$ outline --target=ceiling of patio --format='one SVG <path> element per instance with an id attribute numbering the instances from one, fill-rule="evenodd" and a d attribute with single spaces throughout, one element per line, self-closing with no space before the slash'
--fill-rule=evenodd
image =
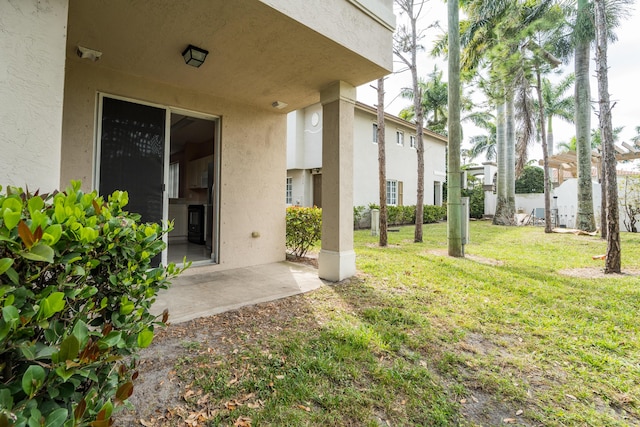
<path id="1" fill-rule="evenodd" d="M 379 66 L 277 11 L 257 0 L 194 0 L 186 2 L 171 0 L 70 0 L 67 45 L 67 59 L 73 61 L 80 61 L 75 51 L 78 45 L 102 51 L 102 57 L 93 65 L 144 77 L 196 92 L 202 92 L 226 99 L 268 109 L 275 100 L 289 104 L 284 112 L 309 105 L 319 100 L 319 91 L 333 81 L 342 80 L 356 86 L 375 79 L 387 72 Z M 181 53 L 189 43 L 210 51 L 206 61 L 199 69 L 185 64 Z"/>

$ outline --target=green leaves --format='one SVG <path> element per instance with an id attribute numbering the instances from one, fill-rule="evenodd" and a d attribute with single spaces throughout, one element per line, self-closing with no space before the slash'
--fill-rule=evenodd
<path id="1" fill-rule="evenodd" d="M 68 410 L 64 408 L 60 408 L 53 411 L 47 416 L 45 420 L 44 427 L 59 427 L 63 425 L 67 418 L 68 414 Z"/>
<path id="2" fill-rule="evenodd" d="M 113 407 L 124 404 L 133 392 L 133 354 L 152 343 L 155 326 L 163 323 L 148 311 L 159 290 L 167 287 L 170 279 L 184 270 L 173 266 L 152 268 L 151 261 L 164 247 L 162 239 L 171 227 L 140 223 L 140 216 L 121 211 L 128 202 L 127 192 L 116 191 L 107 202 L 95 192 L 83 193 L 80 182 L 73 182 L 65 191 L 52 194 L 31 194 L 10 186 L 5 194 L 0 194 L 0 243 L 2 250 L 0 261 L 0 352 L 7 363 L 1 365 L 4 381 L 0 386 L 0 427 L 7 425 L 50 427 L 82 425 L 93 426 L 110 426 Z"/>
<path id="3" fill-rule="evenodd" d="M 22 203 L 16 198 L 11 197 L 5 199 L 2 204 L 1 211 L 4 222 L 4 226 L 9 230 L 13 230 L 17 225 L 20 221 L 22 208 Z"/>
<path id="4" fill-rule="evenodd" d="M 20 252 L 20 255 L 25 258 L 34 261 L 38 261 L 50 263 L 53 263 L 54 253 L 53 249 L 49 246 L 43 243 L 38 243 L 27 251 Z"/>
<path id="5" fill-rule="evenodd" d="M 58 361 L 63 362 L 74 359 L 78 356 L 80 348 L 80 343 L 78 339 L 74 335 L 70 335 L 62 342 L 60 346 L 60 350 L 58 354 Z"/>
<path id="6" fill-rule="evenodd" d="M 148 347 L 151 343 L 153 339 L 154 335 L 153 331 L 148 329 L 145 329 L 139 333 L 138 336 L 137 341 L 138 345 L 140 348 L 144 348 Z"/>
<path id="7" fill-rule="evenodd" d="M 286 213 L 286 246 L 295 256 L 300 257 L 304 256 L 309 249 L 321 239 L 322 219 L 322 209 L 315 207 L 309 208 L 296 206 L 287 208 Z"/>
<path id="8" fill-rule="evenodd" d="M 55 314 L 63 310 L 65 305 L 64 297 L 64 293 L 60 292 L 54 292 L 43 300 L 40 309 L 38 317 L 40 320 L 44 320 L 48 319 Z"/>
<path id="9" fill-rule="evenodd" d="M 14 261 L 13 259 L 9 258 L 4 258 L 0 259 L 0 274 L 3 274 L 13 265 Z"/>
<path id="10" fill-rule="evenodd" d="M 45 369 L 38 365 L 30 365 L 27 369 L 22 377 L 22 389 L 31 399 L 35 394 L 42 386 L 44 382 L 46 375 Z"/>

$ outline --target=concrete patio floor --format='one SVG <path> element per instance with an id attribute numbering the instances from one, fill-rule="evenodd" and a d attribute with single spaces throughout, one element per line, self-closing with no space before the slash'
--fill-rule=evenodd
<path id="1" fill-rule="evenodd" d="M 173 281 L 169 289 L 161 291 L 151 311 L 156 314 L 162 313 L 165 308 L 169 310 L 169 322 L 175 324 L 201 317 L 213 315 L 245 306 L 274 300 L 310 291 L 321 287 L 324 283 L 318 276 L 318 270 L 303 264 L 285 261 L 276 263 L 215 272 L 215 266 L 199 266 L 190 268 Z"/>

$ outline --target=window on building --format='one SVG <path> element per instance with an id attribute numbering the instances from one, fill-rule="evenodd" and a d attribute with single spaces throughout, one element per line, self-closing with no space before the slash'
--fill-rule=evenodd
<path id="1" fill-rule="evenodd" d="M 397 145 L 402 146 L 404 146 L 404 132 L 400 131 L 396 131 L 396 139 Z"/>
<path id="2" fill-rule="evenodd" d="M 178 162 L 170 163 L 169 168 L 168 196 L 170 198 L 179 198 L 179 175 L 180 171 Z"/>
<path id="3" fill-rule="evenodd" d="M 398 200 L 397 199 L 397 181 L 393 180 L 387 180 L 386 183 L 386 191 L 387 205 L 393 205 L 393 206 L 397 205 Z"/>
<path id="4" fill-rule="evenodd" d="M 372 141 L 375 143 L 379 142 L 378 141 L 378 137 L 377 133 L 378 129 L 378 125 L 375 123 L 373 123 L 372 128 Z"/>
<path id="5" fill-rule="evenodd" d="M 410 148 L 416 148 L 416 136 L 412 135 L 410 137 Z"/>
<path id="6" fill-rule="evenodd" d="M 291 206 L 292 202 L 292 178 L 287 176 L 286 181 L 286 204 Z"/>

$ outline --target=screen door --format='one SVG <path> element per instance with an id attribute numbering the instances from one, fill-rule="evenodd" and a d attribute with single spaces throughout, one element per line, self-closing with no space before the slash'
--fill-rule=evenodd
<path id="1" fill-rule="evenodd" d="M 124 210 L 141 214 L 142 222 L 160 222 L 163 218 L 164 165 L 165 142 L 166 138 L 165 132 L 166 111 L 165 109 L 107 97 L 102 98 L 102 108 L 99 165 L 99 191 L 105 198 L 115 190 L 127 190 L 129 197 L 129 203 Z"/>

